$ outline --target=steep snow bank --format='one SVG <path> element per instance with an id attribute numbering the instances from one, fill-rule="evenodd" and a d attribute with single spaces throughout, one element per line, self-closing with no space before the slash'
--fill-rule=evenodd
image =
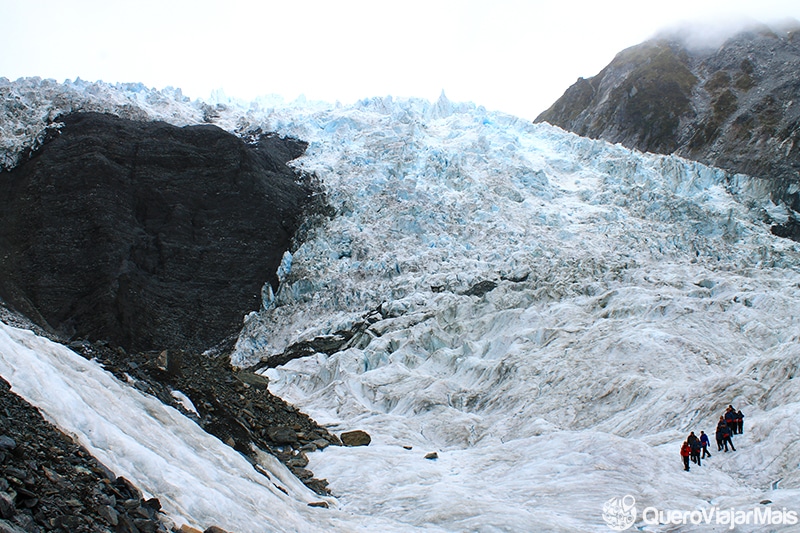
<path id="1" fill-rule="evenodd" d="M 165 406 L 158 400 L 121 383 L 94 363 L 87 361 L 65 347 L 32 334 L 0 323 L 0 372 L 12 385 L 12 390 L 40 409 L 47 418 L 72 435 L 97 458 L 118 475 L 124 476 L 149 494 L 159 498 L 164 510 L 177 524 L 186 523 L 199 527 L 215 524 L 233 531 L 268 531 L 305 530 L 322 526 L 306 503 L 320 500 L 273 457 L 265 455 L 263 466 L 270 477 L 260 475 L 246 459 L 173 409 Z"/>

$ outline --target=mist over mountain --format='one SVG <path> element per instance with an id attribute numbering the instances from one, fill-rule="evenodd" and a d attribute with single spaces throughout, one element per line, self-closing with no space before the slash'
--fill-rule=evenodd
<path id="1" fill-rule="evenodd" d="M 724 26 L 679 27 L 621 52 L 595 77 L 577 80 L 552 106 L 537 117 L 536 122 L 547 122 L 587 137 L 602 139 L 638 150 L 664 154 L 675 154 L 728 170 L 765 179 L 774 200 L 791 206 L 794 211 L 800 211 L 800 198 L 797 187 L 800 174 L 800 79 L 796 76 L 800 65 L 800 21 L 790 20 L 771 25 L 739 22 L 735 32 Z"/>

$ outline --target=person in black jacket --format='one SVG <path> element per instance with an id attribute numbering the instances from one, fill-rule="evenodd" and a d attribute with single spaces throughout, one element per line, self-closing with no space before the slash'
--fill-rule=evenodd
<path id="1" fill-rule="evenodd" d="M 739 409 L 736 414 L 737 434 L 741 435 L 742 433 L 743 435 L 743 420 L 744 416 L 741 410 L 742 409 Z"/>
<path id="2" fill-rule="evenodd" d="M 691 432 L 686 441 L 689 445 L 690 449 L 690 455 L 691 461 L 701 467 L 701 461 L 700 454 L 701 446 L 699 438 L 695 434 L 694 432 Z"/>
<path id="3" fill-rule="evenodd" d="M 731 430 L 727 423 L 722 419 L 718 425 L 717 432 L 719 433 L 721 430 L 721 435 L 722 443 L 724 447 L 724 451 L 727 452 L 728 450 L 728 446 L 729 444 L 732 451 L 736 451 L 736 450 L 731 439 Z"/>
<path id="4" fill-rule="evenodd" d="M 724 445 L 723 438 L 724 433 L 723 428 L 727 428 L 727 425 L 724 420 L 724 416 L 720 416 L 715 435 L 718 446 L 718 451 L 722 451 L 724 446 L 727 452 L 727 444 Z"/>

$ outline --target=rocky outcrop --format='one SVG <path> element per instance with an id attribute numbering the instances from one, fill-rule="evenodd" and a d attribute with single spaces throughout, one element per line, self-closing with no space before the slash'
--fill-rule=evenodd
<path id="1" fill-rule="evenodd" d="M 74 113 L 61 118 L 61 128 L 51 128 L 49 138 L 28 160 L 8 172 L 0 172 L 0 297 L 40 325 L 65 337 L 107 341 L 131 351 L 171 348 L 204 349 L 239 331 L 245 314 L 260 307 L 264 282 L 278 283 L 275 272 L 302 219 L 313 189 L 285 164 L 305 152 L 304 142 L 261 134 L 249 143 L 210 124 L 180 128 L 159 122 L 138 122 L 98 113 Z"/>
<path id="2" fill-rule="evenodd" d="M 608 66 L 592 78 L 579 80 L 550 108 L 537 117 L 536 122 L 548 122 L 581 135 L 605 140 L 643 151 L 666 154 L 672 153 L 731 171 L 768 179 L 773 200 L 782 201 L 796 211 L 800 211 L 800 102 L 800 23 L 793 21 L 778 28 L 756 25 L 738 33 L 717 46 L 700 46 L 689 40 L 686 34 L 670 33 L 620 52 Z"/>
<path id="3" fill-rule="evenodd" d="M 305 468 L 308 464 L 307 453 L 342 443 L 339 439 L 295 407 L 270 393 L 267 387 L 268 379 L 260 375 L 234 370 L 231 366 L 227 351 L 201 353 L 180 350 L 178 358 L 169 350 L 162 352 L 127 353 L 104 342 L 91 343 L 83 341 L 71 343 L 70 347 L 85 358 L 97 361 L 107 370 L 121 380 L 129 382 L 140 391 L 153 396 L 181 411 L 206 431 L 233 448 L 249 459 L 256 470 L 271 479 L 269 474 L 259 466 L 259 450 L 275 456 L 307 486 L 318 494 L 328 494 L 327 481 L 313 477 L 313 473 Z M 189 399 L 192 408 L 188 408 L 174 391 L 179 391 Z M 175 361 L 173 369 L 169 368 L 168 360 Z"/>
<path id="4" fill-rule="evenodd" d="M 0 409 L 4 414 L 0 419 L 0 531 L 38 532 L 49 531 L 66 531 L 78 533 L 113 531 L 124 533 L 142 532 L 165 533 L 170 529 L 157 498 L 144 499 L 141 492 L 126 479 L 116 476 L 96 460 L 84 449 L 43 419 L 42 415 L 10 390 L 9 384 L 0 378 Z"/>

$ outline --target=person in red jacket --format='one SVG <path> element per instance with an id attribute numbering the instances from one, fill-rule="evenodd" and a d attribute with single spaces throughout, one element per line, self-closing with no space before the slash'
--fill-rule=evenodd
<path id="1" fill-rule="evenodd" d="M 689 464 L 689 460 L 691 452 L 689 444 L 686 440 L 682 446 L 680 452 L 683 462 L 685 472 L 690 470 Z"/>

